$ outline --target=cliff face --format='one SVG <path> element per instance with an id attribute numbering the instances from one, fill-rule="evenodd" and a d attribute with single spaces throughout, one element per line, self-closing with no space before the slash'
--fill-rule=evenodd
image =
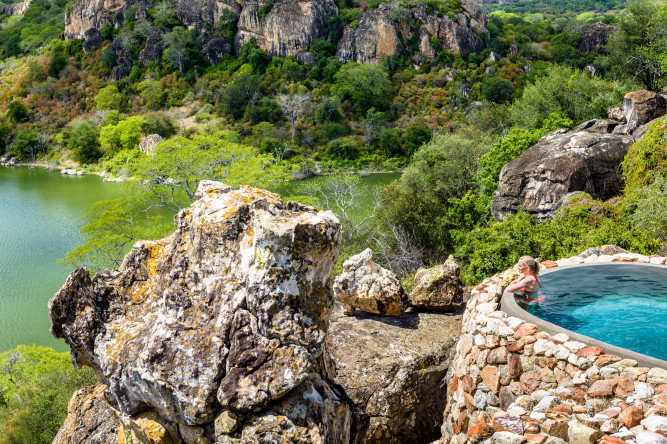
<path id="1" fill-rule="evenodd" d="M 76 269 L 49 303 L 53 334 L 68 343 L 74 364 L 90 366 L 108 389 L 108 405 L 122 424 L 122 433 L 132 433 L 140 443 L 158 423 L 175 442 L 236 442 L 254 439 L 269 430 L 275 438 L 346 442 L 349 438 L 350 410 L 327 380 L 328 357 L 323 347 L 333 302 L 329 279 L 338 251 L 341 226 L 333 214 L 290 203 L 285 205 L 276 194 L 245 187 L 235 191 L 218 182 L 202 182 L 198 191 L 199 200 L 176 216 L 177 229 L 171 236 L 155 242 L 137 242 L 118 270 L 90 277 L 86 269 Z"/>
<path id="2" fill-rule="evenodd" d="M 340 62 L 350 61 L 379 63 L 384 56 L 418 51 L 427 58 L 434 58 L 437 49 L 465 56 L 484 49 L 484 42 L 481 36 L 486 35 L 487 14 L 474 0 L 462 0 L 461 5 L 462 12 L 453 16 L 428 14 L 425 6 L 417 2 L 398 21 L 391 15 L 398 6 L 382 3 L 378 9 L 366 13 L 361 17 L 357 28 L 346 27 L 342 38 L 338 45 L 336 56 Z M 240 48 L 252 38 L 272 57 L 302 56 L 316 39 L 326 39 L 328 35 L 327 17 L 338 15 L 338 9 L 333 0 L 278 0 L 266 14 L 260 15 L 260 9 L 268 9 L 265 1 L 247 2 L 243 0 L 197 0 L 193 1 L 177 0 L 168 0 L 182 22 L 189 28 L 198 30 L 206 40 L 210 40 L 210 29 L 218 25 L 224 12 L 231 11 L 237 18 L 237 32 L 234 38 L 234 48 L 238 54 Z M 64 34 L 66 39 L 83 38 L 89 29 L 99 29 L 107 22 L 119 28 L 123 24 L 125 11 L 131 6 L 137 7 L 136 20 L 143 20 L 151 5 L 142 1 L 128 0 L 77 0 L 65 21 L 66 26 Z M 213 64 L 218 59 L 209 57 Z"/>
<path id="3" fill-rule="evenodd" d="M 420 54 L 428 58 L 433 58 L 436 53 L 432 40 L 437 42 L 437 49 L 445 50 L 454 54 L 466 56 L 484 49 L 484 42 L 480 35 L 486 34 L 487 14 L 477 3 L 464 0 L 461 4 L 464 13 L 455 14 L 456 21 L 446 15 L 440 17 L 427 13 L 426 7 L 419 3 L 399 15 L 395 12 L 399 5 L 383 3 L 376 10 L 368 12 L 361 17 L 357 28 L 346 27 L 342 38 L 338 45 L 336 56 L 340 62 L 353 61 L 364 63 L 380 63 L 382 57 L 405 53 L 410 41 L 417 39 Z M 417 27 L 412 26 L 416 23 Z"/>

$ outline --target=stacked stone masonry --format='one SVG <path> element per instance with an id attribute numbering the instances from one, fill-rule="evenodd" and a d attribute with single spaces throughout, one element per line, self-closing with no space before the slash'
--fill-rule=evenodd
<path id="1" fill-rule="evenodd" d="M 606 353 L 602 348 L 572 340 L 564 333 L 552 335 L 539 330 L 538 326 L 500 311 L 500 301 L 505 288 L 519 273 L 511 269 L 485 280 L 473 290 L 463 317 L 463 330 L 448 374 L 447 405 L 441 430 L 443 443 L 549 443 L 667 444 L 667 370 L 663 368 L 641 368 L 637 361 Z M 541 264 L 549 268 L 582 263 L 635 262 L 665 265 L 665 257 L 650 257 L 626 253 L 585 255 Z"/>

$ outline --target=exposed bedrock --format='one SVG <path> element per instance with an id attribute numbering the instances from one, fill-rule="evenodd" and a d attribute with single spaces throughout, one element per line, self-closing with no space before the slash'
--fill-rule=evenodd
<path id="1" fill-rule="evenodd" d="M 522 209 L 540 220 L 551 217 L 562 204 L 561 200 L 569 193 L 583 191 L 598 199 L 607 199 L 613 197 L 621 190 L 623 183 L 618 168 L 634 139 L 630 136 L 586 131 L 571 131 L 563 129 L 545 136 L 534 146 L 502 168 L 500 175 L 498 188 L 493 198 L 492 211 L 495 218 L 500 220 Z"/>
<path id="2" fill-rule="evenodd" d="M 357 29 L 347 26 L 337 48 L 336 57 L 340 62 L 350 61 L 379 64 L 384 57 L 405 53 L 408 41 L 418 35 L 420 53 L 427 58 L 433 58 L 437 54 L 431 43 L 431 38 L 435 39 L 441 49 L 467 57 L 470 53 L 482 51 L 485 47 L 483 39 L 477 34 L 486 34 L 487 14 L 476 2 L 462 2 L 463 14 L 456 14 L 456 21 L 446 15 L 439 17 L 427 14 L 426 7 L 419 3 L 410 9 L 406 9 L 395 4 L 381 3 L 377 9 L 365 13 L 359 20 Z M 395 10 L 400 7 L 405 10 L 401 21 L 396 21 Z M 419 29 L 413 29 L 411 23 L 419 23 Z"/>
<path id="3" fill-rule="evenodd" d="M 358 313 L 356 317 L 344 316 L 342 305 L 337 304 L 332 317 L 330 331 L 327 337 L 327 347 L 335 363 L 336 381 L 353 403 L 354 417 L 352 443 L 429 443 L 440 436 L 439 427 L 442 421 L 446 397 L 445 377 L 452 348 L 461 330 L 461 314 L 427 313 L 408 310 L 403 316 L 389 318 L 368 314 Z"/>
<path id="4" fill-rule="evenodd" d="M 428 269 L 420 268 L 416 273 L 414 279 L 414 286 L 412 291 L 409 296 L 410 304 L 421 309 L 440 310 L 452 310 L 458 308 L 463 302 L 464 287 L 460 279 L 460 264 L 450 255 L 445 263 Z"/>
<path id="5" fill-rule="evenodd" d="M 176 442 L 246 442 L 267 433 L 279 441 L 345 442 L 349 433 L 350 410 L 340 394 L 329 384 L 324 343 L 333 302 L 329 278 L 339 250 L 340 224 L 331 212 L 318 212 L 313 208 L 285 202 L 276 194 L 247 187 L 235 191 L 219 182 L 203 181 L 197 192 L 198 200 L 175 216 L 177 231 L 162 240 L 137 242 L 118 270 L 101 273 L 91 278 L 85 268 L 76 269 L 49 304 L 53 335 L 66 340 L 75 366 L 89 365 L 108 390 L 107 400 L 124 427 L 142 442 L 154 427 L 162 427 Z"/>

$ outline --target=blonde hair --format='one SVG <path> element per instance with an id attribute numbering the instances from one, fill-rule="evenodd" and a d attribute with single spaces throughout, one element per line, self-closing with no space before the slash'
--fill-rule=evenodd
<path id="1" fill-rule="evenodd" d="M 522 261 L 536 276 L 539 272 L 539 261 L 530 256 L 523 256 L 519 258 L 519 261 Z"/>

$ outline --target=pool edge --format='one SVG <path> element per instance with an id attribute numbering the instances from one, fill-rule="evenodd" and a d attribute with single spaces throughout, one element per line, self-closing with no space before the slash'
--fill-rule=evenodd
<path id="1" fill-rule="evenodd" d="M 504 291 L 500 303 L 500 309 L 509 315 L 532 323 L 538 326 L 539 329 L 543 330 L 552 335 L 560 333 L 564 333 L 574 340 L 590 345 L 598 346 L 604 349 L 605 353 L 617 355 L 622 358 L 637 360 L 638 365 L 649 368 L 656 367 L 667 368 L 667 361 L 607 343 L 594 338 L 577 333 L 544 320 L 535 316 L 518 306 L 515 300 L 513 293 Z M 542 271 L 541 275 L 569 268 L 606 265 L 614 266 L 619 265 L 627 265 L 630 263 L 624 262 L 612 262 L 608 263 L 577 264 L 557 267 Z M 663 265 L 648 264 L 640 263 L 632 263 L 633 266 L 640 266 L 660 268 L 665 269 Z"/>

